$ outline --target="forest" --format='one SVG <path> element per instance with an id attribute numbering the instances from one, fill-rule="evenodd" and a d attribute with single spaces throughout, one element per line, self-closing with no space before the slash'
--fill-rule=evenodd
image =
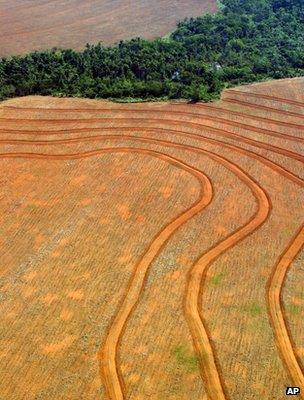
<path id="1" fill-rule="evenodd" d="M 95 45 L 87 44 L 83 51 L 75 51 L 71 49 L 53 49 L 0 59 L 0 100 L 18 96 L 35 95 L 43 95 L 96 98 L 106 98 L 119 101 L 138 101 L 160 99 L 187 99 L 191 101 L 211 101 L 218 98 L 223 88 L 264 80 L 300 76 L 304 73 L 304 0 L 221 0 L 218 13 L 195 18 L 190 18 L 178 23 L 175 31 L 169 36 L 152 40 L 146 40 L 139 38 L 120 42 L 113 46 L 105 46 L 101 43 Z"/>

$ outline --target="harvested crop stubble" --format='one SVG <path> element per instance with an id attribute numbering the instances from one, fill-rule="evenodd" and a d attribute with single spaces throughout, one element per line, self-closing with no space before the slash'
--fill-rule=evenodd
<path id="1" fill-rule="evenodd" d="M 289 327 L 289 333 L 294 345 L 295 354 L 297 358 L 299 365 L 303 367 L 304 361 L 303 336 L 304 334 L 303 330 L 304 328 L 302 323 L 303 319 L 303 307 L 304 295 L 303 291 L 304 265 L 303 261 L 304 253 L 303 248 L 292 262 L 287 272 L 286 277 L 285 285 L 283 288 L 282 299 L 283 301 L 282 306 L 284 310 L 285 321 L 288 321 L 287 330 Z"/>
<path id="2" fill-rule="evenodd" d="M 2 320 L 14 322 L 2 326 L 0 390 L 9 398 L 13 392 L 17 399 L 108 398 L 115 400 L 130 399 L 230 399 L 281 398 L 286 384 L 300 385 L 302 381 L 300 337 L 302 331 L 294 328 L 297 311 L 301 312 L 301 294 L 294 281 L 287 280 L 288 298 L 280 282 L 283 303 L 267 283 L 280 269 L 279 258 L 288 248 L 303 219 L 303 122 L 300 115 L 302 79 L 285 81 L 288 89 L 284 98 L 283 81 L 248 86 L 224 92 L 222 101 L 211 105 L 161 104 L 120 105 L 97 101 L 33 97 L 3 102 L 0 113 L 1 178 L 3 190 L 1 239 L 4 247 L 1 281 Z M 278 322 L 274 309 L 282 312 L 289 345 L 283 346 L 284 337 L 275 344 Z M 293 353 L 293 363 L 288 362 Z"/>
<path id="3" fill-rule="evenodd" d="M 293 347 L 292 339 L 288 329 L 284 312 L 281 302 L 281 296 L 282 290 L 288 269 L 293 261 L 301 250 L 304 244 L 304 225 L 302 225 L 298 233 L 291 241 L 287 249 L 282 255 L 277 263 L 269 280 L 268 297 L 269 313 L 276 340 L 277 346 L 284 362 L 287 368 L 293 384 L 303 388 L 304 382 L 304 378 L 300 362 L 298 361 L 296 351 Z"/>
<path id="4" fill-rule="evenodd" d="M 165 35 L 172 31 L 180 20 L 190 16 L 199 16 L 204 13 L 217 11 L 216 0 L 194 0 L 169 2 L 164 0 L 144 0 L 133 2 L 122 0 L 111 1 L 89 0 L 91 2 L 76 0 L 50 2 L 42 0 L 12 0 L 8 2 L 0 1 L 0 15 L 1 35 L 0 56 L 5 56 L 19 54 L 39 49 L 48 49 L 53 47 L 83 49 L 87 43 L 96 43 L 101 42 L 109 44 L 136 37 L 153 38 Z"/>

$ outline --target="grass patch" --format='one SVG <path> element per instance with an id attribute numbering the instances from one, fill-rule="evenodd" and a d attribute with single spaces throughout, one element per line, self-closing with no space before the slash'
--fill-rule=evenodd
<path id="1" fill-rule="evenodd" d="M 269 324 L 267 319 L 265 318 L 261 318 L 259 319 L 251 319 L 248 324 L 248 331 L 249 331 L 255 334 L 257 333 L 261 333 L 267 331 L 269 328 Z"/>
<path id="2" fill-rule="evenodd" d="M 172 355 L 175 359 L 179 366 L 181 366 L 185 368 L 190 372 L 194 372 L 194 371 L 198 370 L 198 358 L 186 348 L 187 347 L 183 345 L 179 345 L 174 347 L 172 351 Z"/>
<path id="3" fill-rule="evenodd" d="M 287 308 L 290 313 L 294 315 L 296 315 L 300 313 L 301 311 L 301 307 L 299 305 L 295 304 L 290 304 Z"/>
<path id="4" fill-rule="evenodd" d="M 170 99 L 166 96 L 162 96 L 164 97 L 152 97 L 142 98 L 128 97 L 116 98 L 112 98 L 104 99 L 116 103 L 137 103 L 156 102 L 162 102 L 162 101 L 166 102 Z"/>
<path id="5" fill-rule="evenodd" d="M 260 260 L 261 263 L 266 264 L 269 260 L 269 255 L 266 253 L 265 253 L 261 255 Z"/>
<path id="6" fill-rule="evenodd" d="M 251 303 L 253 304 L 244 307 L 243 310 L 244 311 L 250 314 L 251 317 L 255 317 L 261 315 L 263 311 L 262 307 L 256 303 Z"/>
<path id="7" fill-rule="evenodd" d="M 225 275 L 222 271 L 221 273 L 219 273 L 212 277 L 210 281 L 211 281 L 211 283 L 215 285 L 219 285 L 220 284 L 222 280 Z"/>

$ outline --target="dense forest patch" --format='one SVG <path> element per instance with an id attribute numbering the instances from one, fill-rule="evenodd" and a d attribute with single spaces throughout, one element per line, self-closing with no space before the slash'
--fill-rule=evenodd
<path id="1" fill-rule="evenodd" d="M 34 52 L 24 56 L 17 56 L 0 59 L 0 99 L 37 94 L 42 95 L 85 97 L 94 98 L 129 99 L 182 98 L 207 101 L 217 98 L 224 87 L 274 78 L 274 79 L 304 75 L 304 0 L 223 0 L 218 13 L 197 18 L 191 18 L 179 23 L 175 31 L 167 38 L 156 39 L 151 41 L 138 38 L 121 42 L 114 46 L 108 47 L 101 45 L 87 45 L 84 51 L 54 49 L 46 51 Z"/>

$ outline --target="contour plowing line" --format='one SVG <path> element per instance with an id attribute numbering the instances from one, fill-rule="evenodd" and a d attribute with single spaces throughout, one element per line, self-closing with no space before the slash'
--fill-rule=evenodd
<path id="1" fill-rule="evenodd" d="M 184 168 L 184 162 L 179 165 L 189 172 L 195 173 L 204 189 L 201 193 L 200 199 L 190 208 L 165 227 L 153 240 L 150 244 L 144 255 L 138 263 L 129 284 L 128 288 L 107 334 L 106 339 L 100 351 L 100 363 L 106 383 L 108 394 L 111 400 L 123 400 L 125 397 L 123 391 L 123 386 L 117 368 L 117 350 L 125 324 L 137 303 L 142 292 L 149 268 L 165 244 L 176 230 L 205 208 L 211 202 L 212 196 L 212 187 L 208 178 L 196 169 L 188 166 Z"/>
<path id="2" fill-rule="evenodd" d="M 275 266 L 268 285 L 267 296 L 270 320 L 279 353 L 286 367 L 293 384 L 300 387 L 303 391 L 304 387 L 304 378 L 303 371 L 297 359 L 293 346 L 291 337 L 287 326 L 286 317 L 284 312 L 284 308 L 282 304 L 282 291 L 288 270 L 292 263 L 303 247 L 304 243 L 304 225 L 302 225 L 296 236 L 292 239 L 284 253 L 283 253 Z M 302 399 L 304 399 L 304 395 L 302 391 L 300 395 Z"/>
<path id="3" fill-rule="evenodd" d="M 304 102 L 283 98 L 275 96 L 272 96 L 264 94 L 251 92 L 246 92 L 234 89 L 228 89 L 227 91 L 226 89 L 226 93 L 236 93 L 242 95 L 253 97 L 260 99 L 266 99 L 283 103 L 294 105 L 296 105 L 300 107 L 304 107 Z"/>
<path id="4" fill-rule="evenodd" d="M 250 114 L 243 112 L 232 110 L 218 106 L 216 107 L 202 103 L 197 103 L 197 104 L 192 107 L 194 107 L 204 109 L 210 109 L 214 111 L 222 112 L 229 113 L 227 114 L 238 116 L 250 119 L 250 120 L 254 121 L 254 120 L 285 127 L 288 128 L 300 129 L 304 130 L 304 124 L 300 124 L 296 123 L 282 121 L 278 120 Z"/>
<path id="5" fill-rule="evenodd" d="M 285 156 L 303 163 L 304 161 L 304 156 L 298 153 L 276 146 L 266 143 L 261 142 L 256 140 L 247 138 L 241 135 L 227 131 L 218 128 L 210 127 L 197 123 L 187 122 L 187 127 L 191 127 L 199 129 L 207 130 L 208 132 L 212 132 L 220 136 L 224 137 L 228 137 L 233 139 L 237 138 L 238 141 L 260 148 L 268 150 Z M 173 120 L 169 119 L 169 120 L 157 118 L 151 118 L 147 119 L 143 118 L 124 118 L 116 117 L 115 120 L 117 121 L 129 123 L 130 121 L 143 123 L 147 122 L 163 124 L 167 123 L 172 125 L 176 125 L 180 127 L 182 121 Z M 95 121 L 102 122 L 111 122 L 113 118 L 100 118 Z M 50 131 L 52 135 L 55 134 L 54 131 Z M 14 132 L 18 132 L 16 129 Z M 35 133 L 38 131 L 34 131 Z"/>
<path id="6" fill-rule="evenodd" d="M 267 129 L 230 120 L 220 117 L 210 116 L 210 114 L 192 113 L 186 111 L 154 109 L 144 109 L 136 108 L 136 112 L 143 113 L 162 113 L 174 115 L 181 115 L 193 118 L 202 118 L 206 121 L 214 122 L 215 121 L 226 125 L 235 127 L 275 137 L 282 138 L 286 140 L 304 142 L 304 138 L 297 136 L 285 134 L 280 132 Z M 63 119 L 46 119 L 14 118 L 7 118 L 1 117 L 0 121 L 9 122 L 41 122 L 63 123 L 82 122 L 102 122 L 105 118 L 87 118 Z M 117 112 L 134 113 L 134 110 L 121 107 L 113 107 L 111 108 L 99 108 L 97 112 Z M 95 109 L 76 109 L 76 111 L 87 112 L 95 111 Z M 63 109 L 56 109 L 56 112 L 64 112 Z M 36 111 L 37 109 L 33 107 L 32 111 Z M 48 108 L 43 110 L 49 110 Z"/>
<path id="7" fill-rule="evenodd" d="M 185 310 L 185 315 L 190 329 L 197 355 L 198 355 L 203 379 L 204 379 L 206 390 L 210 400 L 225 400 L 226 396 L 223 388 L 214 356 L 214 352 L 208 336 L 206 324 L 201 309 L 200 299 L 202 298 L 203 282 L 204 275 L 210 266 L 221 254 L 230 249 L 258 229 L 267 219 L 271 209 L 271 205 L 267 195 L 260 185 L 256 182 L 245 172 L 235 165 L 225 160 L 224 164 L 238 176 L 251 190 L 257 201 L 258 209 L 250 220 L 241 228 L 236 231 L 231 235 L 213 247 L 199 258 L 192 268 L 189 274 L 185 296 L 184 304 Z"/>
<path id="8" fill-rule="evenodd" d="M 212 201 L 212 186 L 208 177 L 201 171 L 169 155 L 151 150 L 137 148 L 107 148 L 88 152 L 66 155 L 57 155 L 26 153 L 12 153 L 0 154 L 1 158 L 27 158 L 55 160 L 76 159 L 95 156 L 103 153 L 114 152 L 135 152 L 152 155 L 164 161 L 166 161 L 188 172 L 194 176 L 199 180 L 201 188 L 199 199 L 193 205 L 167 225 L 157 234 L 150 244 L 134 270 L 125 294 L 118 308 L 118 310 L 108 330 L 105 341 L 99 353 L 100 370 L 105 384 L 108 395 L 111 400 L 121 400 L 125 399 L 123 380 L 119 373 L 117 363 L 117 355 L 118 347 L 124 327 L 130 315 L 137 304 L 142 293 L 150 266 L 174 232 L 180 227 L 204 209 Z"/>
<path id="9" fill-rule="evenodd" d="M 249 186 L 258 201 L 260 206 L 257 212 L 247 224 L 225 240 L 209 251 L 207 255 L 203 256 L 201 261 L 195 264 L 193 272 L 190 276 L 188 286 L 185 297 L 185 311 L 190 330 L 193 338 L 193 342 L 200 361 L 201 373 L 207 389 L 208 394 L 211 400 L 218 400 L 225 399 L 224 391 L 220 376 L 217 368 L 214 353 L 200 312 L 198 321 L 197 316 L 199 304 L 196 302 L 194 306 L 192 301 L 196 301 L 197 291 L 190 293 L 193 289 L 200 287 L 200 283 L 195 282 L 196 278 L 200 278 L 200 282 L 206 269 L 213 260 L 227 249 L 234 246 L 241 240 L 250 234 L 262 224 L 267 218 L 270 208 L 270 203 L 265 193 L 253 179 L 234 163 L 219 155 L 210 151 L 181 144 L 170 143 L 171 146 L 182 148 L 198 153 L 204 154 L 208 157 L 218 162 L 238 176 L 245 184 Z M 112 392 L 115 396 L 110 399 L 119 400 L 123 399 L 123 394 L 119 392 Z M 209 260 L 208 264 L 204 263 L 206 258 Z M 70 159 L 76 155 L 69 155 Z M 119 382 L 119 377 L 117 373 L 117 382 Z M 49 155 L 46 157 L 55 157 Z M 91 154 L 95 152 L 87 152 Z M 150 142 L 150 139 L 145 140 Z M 206 361 L 206 354 L 208 356 Z"/>
<path id="10" fill-rule="evenodd" d="M 295 117 L 302 119 L 304 119 L 304 114 L 294 112 L 285 110 L 278 109 L 273 107 L 253 103 L 241 100 L 235 99 L 236 98 L 223 97 L 225 98 L 221 98 L 222 102 L 234 104 L 244 106 L 250 108 L 260 109 L 263 110 L 275 113 L 280 113 L 278 114 Z"/>
<path id="11" fill-rule="evenodd" d="M 255 159 L 267 166 L 277 173 L 278 173 L 300 186 L 304 188 L 304 180 L 277 164 L 265 157 L 246 149 L 215 139 L 182 131 L 168 130 L 157 128 L 145 128 L 144 132 L 158 133 L 161 132 L 168 133 L 185 137 L 185 135 L 194 139 L 208 143 L 217 144 Z M 43 145 L 71 144 L 88 142 L 101 141 L 108 139 L 115 140 L 134 140 L 143 142 L 156 143 L 178 147 L 179 146 L 183 147 L 185 145 L 175 142 L 129 135 L 101 135 L 97 136 L 92 136 L 75 138 L 52 140 L 41 140 L 37 141 L 33 140 L 0 140 L 0 144 L 29 144 L 38 146 Z M 123 127 L 119 128 L 113 127 L 108 128 L 104 128 L 104 130 L 117 131 L 118 129 L 121 131 L 129 131 L 133 132 L 135 128 L 133 127 Z M 199 147 L 189 146 L 193 149 L 200 149 Z M 102 128 L 98 128 L 98 130 L 103 130 Z"/>
<path id="12" fill-rule="evenodd" d="M 289 128 L 300 129 L 304 129 L 304 124 L 295 123 L 278 120 L 250 114 L 244 112 L 232 110 L 226 108 L 220 107 L 215 103 L 212 105 L 205 103 L 197 103 L 191 107 L 200 110 L 209 110 L 222 113 L 243 117 L 248 119 L 253 120 L 274 124 L 285 127 Z M 43 110 L 43 112 L 91 112 L 89 113 L 98 112 L 103 109 L 89 109 L 85 108 L 81 109 L 77 108 L 73 109 L 69 108 L 30 108 L 11 106 L 5 106 L 4 104 L 3 109 L 23 111 L 36 111 Z M 185 106 L 185 103 L 177 103 L 173 105 L 177 107 Z M 198 116 L 202 115 L 204 118 L 204 114 L 196 114 L 192 114 Z M 121 108 L 120 111 L 125 111 L 125 108 Z M 176 112 L 172 110 L 168 112 Z M 112 109 L 117 111 L 117 108 Z M 180 111 L 175 111 L 179 113 Z M 183 113 L 186 111 L 181 111 Z M 301 116 L 304 118 L 304 115 Z M 140 111 L 142 112 L 142 108 Z"/>

